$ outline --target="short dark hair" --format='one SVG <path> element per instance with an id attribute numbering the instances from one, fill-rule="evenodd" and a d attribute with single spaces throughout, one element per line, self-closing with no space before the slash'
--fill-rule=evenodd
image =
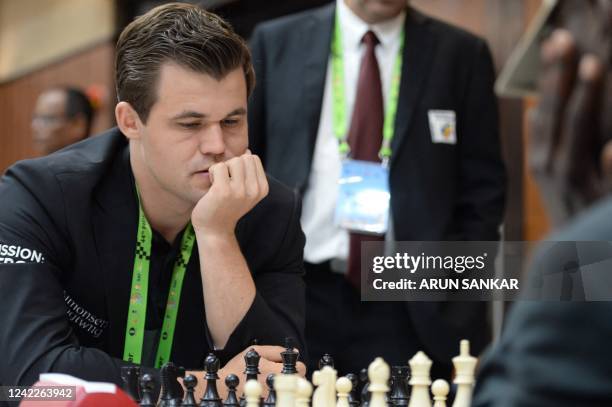
<path id="1" fill-rule="evenodd" d="M 82 115 L 86 121 L 86 132 L 83 138 L 87 138 L 90 134 L 94 115 L 94 108 L 88 97 L 79 89 L 71 87 L 62 88 L 66 95 L 66 100 L 65 113 L 67 118 L 74 118 L 79 115 Z"/>
<path id="2" fill-rule="evenodd" d="M 118 100 L 128 102 L 135 110 L 142 121 L 146 123 L 151 108 L 156 100 L 156 85 L 161 65 L 166 62 L 172 62 L 194 71 L 207 74 L 219 80 L 235 69 L 242 68 L 244 73 L 247 87 L 247 95 L 250 95 L 255 83 L 255 77 L 249 50 L 244 40 L 234 32 L 231 26 L 221 18 L 195 5 L 180 3 L 169 3 L 155 8 L 137 18 L 124 29 L 117 42 L 115 63 L 116 87 Z"/>

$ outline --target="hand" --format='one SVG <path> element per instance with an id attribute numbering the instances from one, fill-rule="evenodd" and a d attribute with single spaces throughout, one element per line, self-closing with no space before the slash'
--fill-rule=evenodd
<path id="1" fill-rule="evenodd" d="M 222 368 L 218 372 L 220 379 L 217 383 L 217 388 L 222 399 L 227 398 L 227 389 L 224 383 L 225 377 L 232 373 L 237 375 L 240 379 L 240 383 L 237 389 L 237 397 L 242 395 L 245 382 L 245 376 L 243 373 L 246 368 L 244 358 L 246 353 L 251 349 L 257 351 L 261 358 L 259 362 L 259 367 L 260 373 L 257 380 L 262 384 L 263 388 L 267 390 L 266 379 L 269 374 L 280 374 L 282 367 L 282 360 L 280 354 L 286 349 L 279 346 L 268 346 L 254 345 L 249 347 L 234 357 Z M 203 396 L 207 384 L 203 380 L 203 372 L 187 372 L 187 374 L 194 374 L 198 379 L 198 384 L 195 390 L 196 401 Z M 305 377 L 306 371 L 306 367 L 302 362 L 298 362 L 296 366 L 299 376 Z"/>
<path id="2" fill-rule="evenodd" d="M 608 181 L 612 168 L 612 146 L 604 136 L 607 126 L 603 106 L 602 91 L 606 68 L 599 56 L 589 53 L 579 57 L 576 42 L 570 31 L 558 29 L 543 44 L 541 52 L 542 72 L 539 85 L 540 101 L 530 116 L 530 140 L 528 154 L 528 162 L 549 209 L 554 224 L 559 224 L 582 209 L 588 206 L 608 192 Z"/>
<path id="3" fill-rule="evenodd" d="M 237 221 L 248 212 L 268 194 L 269 189 L 267 179 L 261 162 L 258 156 L 253 155 L 249 152 L 224 162 L 212 165 L 209 169 L 209 174 L 212 186 L 196 205 L 191 216 L 192 225 L 196 231 L 205 231 L 204 236 L 234 236 L 234 231 Z"/>

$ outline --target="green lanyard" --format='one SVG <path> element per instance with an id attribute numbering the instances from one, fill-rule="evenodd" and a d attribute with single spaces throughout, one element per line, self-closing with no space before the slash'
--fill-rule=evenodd
<path id="1" fill-rule="evenodd" d="M 141 363 L 145 323 L 152 236 L 151 228 L 145 216 L 141 205 L 139 203 L 139 219 L 131 291 L 126 330 L 123 360 L 139 364 Z M 168 297 L 154 366 L 158 368 L 169 361 L 172 345 L 182 287 L 186 268 L 190 258 L 195 238 L 195 234 L 190 222 L 183 233 L 180 250 L 180 254 L 174 264 Z"/>
<path id="2" fill-rule="evenodd" d="M 346 106 L 344 84 L 344 69 L 341 30 L 338 17 L 338 13 L 336 13 L 334 32 L 331 45 L 332 67 L 333 105 L 333 123 L 334 133 L 339 143 L 339 151 L 341 155 L 345 157 L 349 155 L 350 149 L 347 138 L 348 136 L 346 114 Z M 391 145 L 394 134 L 394 126 L 399 96 L 399 91 L 401 76 L 403 48 L 404 46 L 404 29 L 401 30 L 399 51 L 395 61 L 390 91 L 388 97 L 383 128 L 383 140 L 379 154 L 383 163 L 387 163 L 392 154 Z"/>

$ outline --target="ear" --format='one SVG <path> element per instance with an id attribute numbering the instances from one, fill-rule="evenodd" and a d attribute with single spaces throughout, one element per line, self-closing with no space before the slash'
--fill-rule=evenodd
<path id="1" fill-rule="evenodd" d="M 140 139 L 141 128 L 144 127 L 137 113 L 128 102 L 122 101 L 117 104 L 115 108 L 115 115 L 117 124 L 122 133 L 129 139 Z"/>

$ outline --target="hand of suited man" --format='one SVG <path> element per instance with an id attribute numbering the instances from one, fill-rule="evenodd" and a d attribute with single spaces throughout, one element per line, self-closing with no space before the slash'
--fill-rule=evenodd
<path id="1" fill-rule="evenodd" d="M 529 116 L 530 133 L 528 162 L 546 202 L 554 224 L 559 224 L 594 202 L 612 190 L 612 85 L 608 76 L 611 71 L 610 56 L 612 37 L 605 35 L 597 35 L 598 30 L 590 30 L 584 34 L 577 32 L 576 25 L 568 24 L 572 29 L 556 29 L 541 46 L 541 64 L 542 68 L 539 85 L 540 98 L 536 107 Z M 599 17 L 588 22 L 598 27 L 610 29 L 612 25 L 612 2 L 599 2 L 597 7 L 607 6 L 608 10 L 600 10 Z"/>

